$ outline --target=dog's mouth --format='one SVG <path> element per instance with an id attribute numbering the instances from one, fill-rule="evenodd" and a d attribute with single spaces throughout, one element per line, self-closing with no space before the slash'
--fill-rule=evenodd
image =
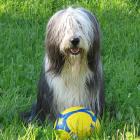
<path id="1" fill-rule="evenodd" d="M 75 55 L 77 55 L 81 53 L 81 49 L 79 48 L 70 48 L 69 50 L 70 54 Z"/>

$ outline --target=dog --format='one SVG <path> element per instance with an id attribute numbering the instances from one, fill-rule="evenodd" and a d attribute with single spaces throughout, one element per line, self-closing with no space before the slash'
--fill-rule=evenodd
<path id="1" fill-rule="evenodd" d="M 104 96 L 103 75 L 101 58 L 100 49 L 100 31 L 98 22 L 95 16 L 87 10 L 83 8 L 75 8 L 69 7 L 69 8 L 61 10 L 55 13 L 50 19 L 47 26 L 46 31 L 45 45 L 46 51 L 45 55 L 42 69 L 38 86 L 38 90 L 37 101 L 33 106 L 30 112 L 24 114 L 24 118 L 26 122 L 30 122 L 35 119 L 39 120 L 40 122 L 44 122 L 47 114 L 52 118 L 56 118 L 57 114 L 72 106 L 82 106 L 90 109 L 95 112 L 96 115 L 102 115 L 104 107 Z"/>

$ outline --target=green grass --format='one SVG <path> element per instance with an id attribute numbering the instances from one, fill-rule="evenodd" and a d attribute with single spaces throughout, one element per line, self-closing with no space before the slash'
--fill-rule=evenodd
<path id="1" fill-rule="evenodd" d="M 126 139 L 131 140 L 140 139 L 140 47 L 140 2 L 136 0 L 61 0 L 57 1 L 53 0 L 0 0 L 0 140 L 42 140 L 49 139 L 47 140 L 55 139 L 52 128 L 54 126 L 50 123 L 43 126 L 38 126 L 35 124 L 27 126 L 24 126 L 23 122 L 19 119 L 19 112 L 23 111 L 31 106 L 32 102 L 36 100 L 36 87 L 44 54 L 44 46 L 45 30 L 46 24 L 52 14 L 58 10 L 71 5 L 75 5 L 84 7 L 96 14 L 100 23 L 102 34 L 102 56 L 104 68 L 106 106 L 104 115 L 101 121 L 102 129 L 101 136 L 94 139 L 104 139 L 115 140 Z"/>

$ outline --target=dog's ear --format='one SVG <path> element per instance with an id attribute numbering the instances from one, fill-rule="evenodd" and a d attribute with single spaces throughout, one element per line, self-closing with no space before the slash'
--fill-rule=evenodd
<path id="1" fill-rule="evenodd" d="M 95 85 L 97 88 L 96 106 L 97 110 L 96 108 L 96 113 L 100 115 L 101 116 L 103 112 L 104 104 L 104 91 L 103 76 L 101 60 L 100 47 L 100 30 L 98 22 L 95 16 L 93 15 L 89 12 L 85 10 L 84 11 L 88 16 L 92 24 L 92 27 L 94 32 L 94 36 L 93 40 L 92 45 L 91 45 L 87 55 L 88 63 L 88 65 L 91 71 L 93 71 L 94 75 L 94 81 L 96 81 L 96 85 Z"/>
<path id="2" fill-rule="evenodd" d="M 59 74 L 61 71 L 63 67 L 65 60 L 64 61 L 64 56 L 60 51 L 60 42 L 57 40 L 59 35 L 59 32 L 56 32 L 58 22 L 59 22 L 58 17 L 57 19 L 52 17 L 49 22 L 46 29 L 46 34 L 45 43 L 46 49 L 50 63 L 50 67 L 48 71 L 51 71 L 55 73 L 55 74 Z M 58 16 L 59 18 L 59 15 Z"/>
<path id="3" fill-rule="evenodd" d="M 92 24 L 93 31 L 94 37 L 92 43 L 88 52 L 88 56 L 87 54 L 88 60 L 88 65 L 90 69 L 96 73 L 97 70 L 100 62 L 100 30 L 98 22 L 95 16 L 90 13 L 90 12 L 83 9 L 85 13 L 86 13 L 90 20 Z"/>
<path id="4" fill-rule="evenodd" d="M 65 61 L 64 57 L 62 53 L 60 53 L 59 46 L 55 46 L 57 45 L 55 44 L 51 42 L 52 43 L 47 43 L 47 52 L 50 63 L 50 67 L 49 67 L 48 71 L 51 71 L 55 73 L 53 74 L 59 74 L 61 71 L 63 67 Z"/>

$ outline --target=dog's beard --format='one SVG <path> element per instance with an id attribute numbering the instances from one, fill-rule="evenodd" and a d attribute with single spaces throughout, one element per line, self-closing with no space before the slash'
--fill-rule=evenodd
<path id="1" fill-rule="evenodd" d="M 71 68 L 72 75 L 74 75 L 75 76 L 76 74 L 77 76 L 80 71 L 81 67 L 81 63 L 82 59 L 80 54 L 78 55 L 74 56 L 76 55 L 70 55 L 69 58 L 69 68 Z"/>
<path id="2" fill-rule="evenodd" d="M 69 52 L 66 56 L 65 54 L 65 62 L 64 67 L 63 71 L 62 69 L 63 73 L 68 74 L 70 75 L 68 76 L 75 77 L 75 78 L 81 74 L 79 73 L 83 73 L 82 72 L 87 66 L 87 60 L 86 53 L 84 51 L 80 51 L 82 52 L 77 55 L 74 55 L 70 53 Z"/>

